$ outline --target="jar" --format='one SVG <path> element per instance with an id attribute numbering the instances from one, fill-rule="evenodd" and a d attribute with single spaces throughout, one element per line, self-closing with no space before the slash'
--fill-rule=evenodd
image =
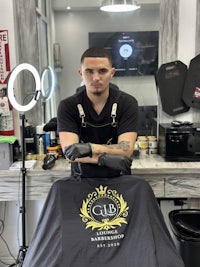
<path id="1" fill-rule="evenodd" d="M 138 138 L 138 142 L 139 152 L 140 156 L 144 156 L 148 155 L 149 151 L 148 150 L 148 140 L 146 136 L 139 136 Z"/>
<path id="2" fill-rule="evenodd" d="M 147 149 L 148 147 L 148 140 L 146 136 L 139 136 L 138 139 L 138 145 L 139 149 Z"/>
<path id="3" fill-rule="evenodd" d="M 28 153 L 25 158 L 27 160 L 36 160 L 37 159 L 37 155 L 36 154 Z"/>
<path id="4" fill-rule="evenodd" d="M 157 148 L 157 141 L 156 136 L 148 136 L 148 143 L 149 149 L 152 148 Z"/>
<path id="5" fill-rule="evenodd" d="M 55 155 L 57 158 L 59 155 L 59 151 L 58 153 L 59 149 L 59 146 L 48 146 L 46 147 L 47 151 L 47 154 Z"/>
<path id="6" fill-rule="evenodd" d="M 158 149 L 156 148 L 149 148 L 149 155 L 153 155 L 158 153 Z"/>
<path id="7" fill-rule="evenodd" d="M 149 150 L 149 155 L 153 155 L 158 153 L 157 144 L 157 140 L 156 136 L 148 136 Z"/>
<path id="8" fill-rule="evenodd" d="M 63 157 L 63 153 L 62 150 L 61 145 L 57 145 L 53 147 L 49 146 L 46 147 L 47 151 L 47 154 L 52 154 L 57 156 L 58 157 Z"/>

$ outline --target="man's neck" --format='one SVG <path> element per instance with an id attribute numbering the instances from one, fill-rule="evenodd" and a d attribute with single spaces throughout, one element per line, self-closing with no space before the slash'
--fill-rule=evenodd
<path id="1" fill-rule="evenodd" d="M 87 95 L 91 102 L 93 106 L 93 107 L 97 113 L 98 114 L 100 114 L 107 101 L 109 94 L 109 90 L 107 90 L 101 94 L 88 94 L 87 92 Z"/>

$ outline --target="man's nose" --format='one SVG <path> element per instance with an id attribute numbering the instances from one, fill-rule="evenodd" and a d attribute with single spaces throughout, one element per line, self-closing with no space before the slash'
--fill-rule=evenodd
<path id="1" fill-rule="evenodd" d="M 95 71 L 93 74 L 93 80 L 99 80 L 100 75 L 99 75 L 98 71 Z"/>

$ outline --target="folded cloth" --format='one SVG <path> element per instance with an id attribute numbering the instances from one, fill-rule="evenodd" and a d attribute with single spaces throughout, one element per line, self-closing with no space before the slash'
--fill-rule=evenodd
<path id="1" fill-rule="evenodd" d="M 56 181 L 53 185 L 46 200 L 38 225 L 24 260 L 23 267 L 42 267 L 46 266 L 51 267 L 100 267 L 104 266 L 117 267 L 184 267 L 183 262 L 176 249 L 166 225 L 156 199 L 150 186 L 145 180 L 137 178 L 132 175 L 125 175 L 114 178 L 89 178 L 77 179 L 70 177 Z"/>
<path id="2" fill-rule="evenodd" d="M 17 137 L 15 136 L 6 136 L 0 135 L 0 143 L 5 143 L 14 144 L 17 139 Z"/>

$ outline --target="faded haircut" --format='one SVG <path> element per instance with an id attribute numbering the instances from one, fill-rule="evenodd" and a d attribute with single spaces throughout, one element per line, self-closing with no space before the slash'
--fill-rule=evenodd
<path id="1" fill-rule="evenodd" d="M 108 50 L 104 49 L 105 48 L 91 47 L 93 48 L 89 48 L 82 54 L 81 59 L 81 64 L 82 64 L 85 58 L 88 57 L 94 57 L 107 58 L 109 61 L 112 67 L 112 61 L 111 56 Z"/>

